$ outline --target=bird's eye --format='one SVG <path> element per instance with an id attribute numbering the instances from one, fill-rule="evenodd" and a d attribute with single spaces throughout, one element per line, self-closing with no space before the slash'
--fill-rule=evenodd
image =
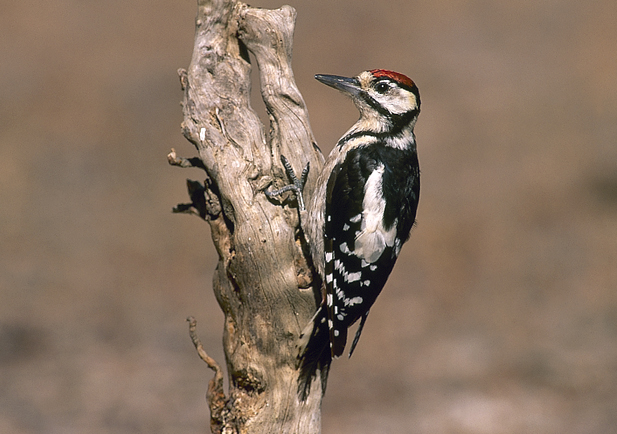
<path id="1" fill-rule="evenodd" d="M 383 94 L 388 91 L 390 87 L 388 83 L 383 81 L 380 82 L 379 82 L 375 85 L 375 89 L 378 93 Z"/>

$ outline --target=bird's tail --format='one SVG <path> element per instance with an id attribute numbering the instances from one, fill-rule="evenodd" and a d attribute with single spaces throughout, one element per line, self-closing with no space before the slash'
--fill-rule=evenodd
<path id="1" fill-rule="evenodd" d="M 298 394 L 301 401 L 306 401 L 310 391 L 311 385 L 319 370 L 321 380 L 322 394 L 325 392 L 330 365 L 332 360 L 327 322 L 327 312 L 323 304 L 317 311 L 314 317 L 304 330 L 300 337 L 299 348 L 300 374 L 298 380 Z"/>

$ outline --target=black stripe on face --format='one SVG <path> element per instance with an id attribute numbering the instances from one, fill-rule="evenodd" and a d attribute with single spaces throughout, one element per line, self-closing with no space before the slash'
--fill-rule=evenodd
<path id="1" fill-rule="evenodd" d="M 362 136 L 367 136 L 374 137 L 380 140 L 385 140 L 386 137 L 396 136 L 401 133 L 404 128 L 410 124 L 415 117 L 419 114 L 419 110 L 415 109 L 400 115 L 389 115 L 390 125 L 384 132 L 377 132 L 362 130 L 364 131 L 357 131 L 341 138 L 338 143 L 338 147 L 343 147 L 348 141 Z"/>
<path id="2" fill-rule="evenodd" d="M 390 112 L 381 105 L 365 91 L 363 91 L 360 96 L 361 96 L 362 100 L 368 104 L 366 105 L 368 105 L 377 111 L 378 113 L 387 118 L 389 118 L 393 115 Z"/>
<path id="3" fill-rule="evenodd" d="M 365 91 L 360 93 L 360 96 L 364 102 L 385 118 L 390 121 L 391 127 L 392 128 L 386 129 L 391 135 L 396 135 L 406 126 L 412 121 L 414 117 L 418 116 L 420 111 L 420 98 L 417 89 L 409 89 L 405 88 L 413 93 L 416 99 L 416 107 L 418 108 L 399 114 L 394 114 L 389 111 L 379 103 Z"/>
<path id="4" fill-rule="evenodd" d="M 392 124 L 392 128 L 389 131 L 391 135 L 396 135 L 400 133 L 403 129 L 411 123 L 413 119 L 419 115 L 419 109 L 415 109 L 401 114 L 390 114 Z"/>

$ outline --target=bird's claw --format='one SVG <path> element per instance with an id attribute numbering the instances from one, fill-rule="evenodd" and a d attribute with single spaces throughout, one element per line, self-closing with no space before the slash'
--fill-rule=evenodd
<path id="1" fill-rule="evenodd" d="M 272 198 L 286 192 L 291 191 L 295 193 L 298 203 L 299 211 L 305 211 L 305 205 L 303 197 L 303 189 L 307 180 L 310 167 L 310 163 L 307 163 L 302 172 L 300 180 L 296 175 L 290 163 L 285 156 L 281 155 L 281 161 L 292 183 L 281 188 L 281 189 L 270 191 L 266 190 L 264 191 L 267 197 Z"/>

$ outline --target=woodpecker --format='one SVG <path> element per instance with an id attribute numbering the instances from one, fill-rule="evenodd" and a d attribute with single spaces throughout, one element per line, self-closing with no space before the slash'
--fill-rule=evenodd
<path id="1" fill-rule="evenodd" d="M 329 75 L 315 75 L 317 80 L 350 96 L 360 113 L 360 118 L 342 137 L 331 152 L 318 178 L 316 187 L 301 224 L 310 247 L 313 263 L 322 281 L 323 300 L 312 321 L 302 333 L 299 345 L 302 364 L 300 395 L 306 398 L 315 369 L 321 369 L 323 386 L 332 359 L 342 355 L 346 344 L 348 327 L 361 320 L 349 353 L 350 358 L 355 348 L 370 310 L 391 272 L 403 245 L 408 239 L 415 220 L 420 190 L 420 174 L 414 129 L 420 110 L 420 97 L 418 88 L 412 80 L 403 74 L 383 69 L 376 69 L 363 72 L 352 78 Z M 289 163 L 284 161 L 286 168 L 295 185 L 292 189 L 300 196 L 307 170 L 303 174 L 301 182 L 296 178 Z"/>

